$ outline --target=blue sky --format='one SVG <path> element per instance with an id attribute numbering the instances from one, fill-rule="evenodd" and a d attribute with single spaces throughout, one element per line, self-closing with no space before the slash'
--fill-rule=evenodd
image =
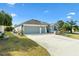
<path id="1" fill-rule="evenodd" d="M 75 20 L 79 21 L 79 4 L 74 3 L 76 4 L 71 3 L 73 4 L 63 3 L 15 3 L 17 4 L 13 3 L 0 3 L 0 10 L 3 10 L 8 13 L 12 15 L 13 19 L 13 24 L 19 24 L 23 22 L 31 19 L 35 19 L 43 21 L 50 23 L 54 23 L 58 21 L 58 20 L 62 20 L 67 21 L 71 18 Z M 79 23 L 78 24 L 79 26 Z"/>

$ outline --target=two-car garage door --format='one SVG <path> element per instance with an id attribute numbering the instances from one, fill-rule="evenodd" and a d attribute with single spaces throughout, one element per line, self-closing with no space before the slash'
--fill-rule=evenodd
<path id="1" fill-rule="evenodd" d="M 24 26 L 24 33 L 27 34 L 39 34 L 40 32 L 40 27 L 38 26 Z M 43 27 L 41 27 L 41 33 L 45 33 L 45 28 Z"/>

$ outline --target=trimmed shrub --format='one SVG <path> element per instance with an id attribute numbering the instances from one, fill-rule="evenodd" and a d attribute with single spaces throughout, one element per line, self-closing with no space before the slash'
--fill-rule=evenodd
<path id="1" fill-rule="evenodd" d="M 13 29 L 13 27 L 7 27 L 6 26 L 5 31 L 12 31 Z"/>

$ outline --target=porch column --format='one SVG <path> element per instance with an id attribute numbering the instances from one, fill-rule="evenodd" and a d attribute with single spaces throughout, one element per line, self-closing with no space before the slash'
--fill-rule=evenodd
<path id="1" fill-rule="evenodd" d="M 47 28 L 45 26 L 45 33 L 47 33 Z"/>
<path id="2" fill-rule="evenodd" d="M 52 26 L 49 27 L 51 28 L 50 32 L 52 32 Z"/>
<path id="3" fill-rule="evenodd" d="M 52 30 L 54 31 L 54 27 L 55 29 L 54 25 Z"/>
<path id="4" fill-rule="evenodd" d="M 54 26 L 52 24 L 51 28 L 51 32 L 55 31 L 54 30 Z"/>
<path id="5" fill-rule="evenodd" d="M 40 26 L 40 35 L 41 33 L 42 28 Z"/>

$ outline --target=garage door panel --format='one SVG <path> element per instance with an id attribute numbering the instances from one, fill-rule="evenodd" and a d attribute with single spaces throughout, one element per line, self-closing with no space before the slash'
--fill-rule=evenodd
<path id="1" fill-rule="evenodd" d="M 24 33 L 29 34 L 35 34 L 40 33 L 40 27 L 34 26 L 28 26 L 24 27 Z"/>

